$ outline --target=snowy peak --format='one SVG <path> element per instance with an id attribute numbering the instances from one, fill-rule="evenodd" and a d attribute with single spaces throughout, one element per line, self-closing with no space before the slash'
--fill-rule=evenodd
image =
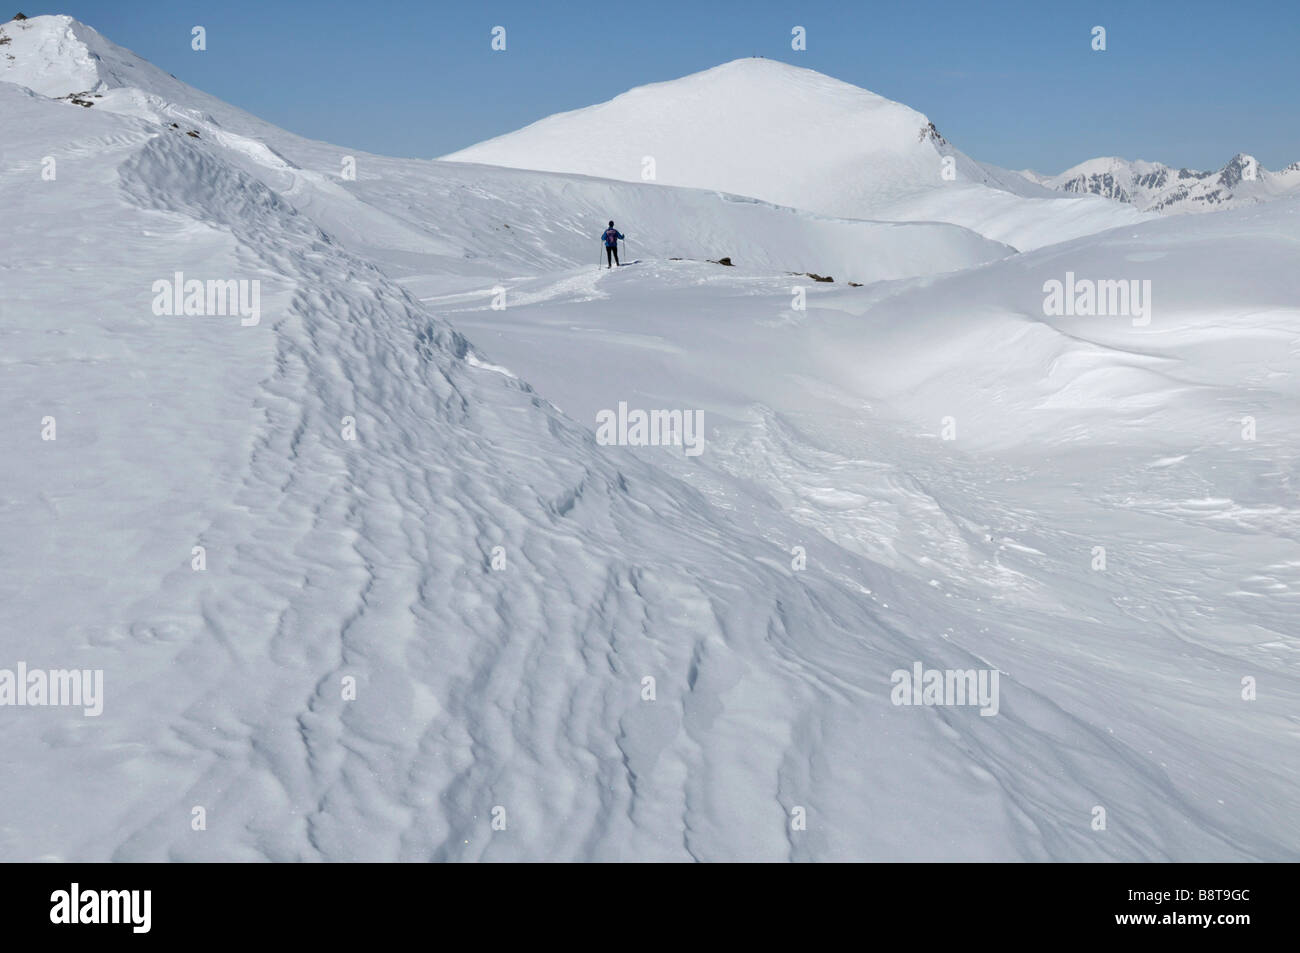
<path id="1" fill-rule="evenodd" d="M 1260 168 L 1258 161 L 1252 156 L 1239 152 L 1220 172 L 1217 178 L 1218 184 L 1225 187 L 1232 187 L 1255 178 Z"/>
<path id="2" fill-rule="evenodd" d="M 1268 172 L 1251 154 L 1239 153 L 1218 171 L 1198 171 L 1185 168 L 1175 169 L 1157 162 L 1133 161 L 1112 157 L 1091 159 L 1053 177 L 1034 177 L 1034 181 L 1062 192 L 1098 195 L 1132 205 L 1142 210 L 1164 214 L 1209 211 L 1268 201 L 1290 192 L 1300 186 L 1300 163 L 1296 163 L 1279 172 Z"/>
<path id="3" fill-rule="evenodd" d="M 24 86 L 50 98 L 61 98 L 72 94 L 126 87 L 147 88 L 158 84 L 160 79 L 172 83 L 176 81 L 138 56 L 106 39 L 93 29 L 66 15 L 48 15 L 10 21 L 0 26 L 0 80 Z"/>
<path id="4" fill-rule="evenodd" d="M 775 94 L 783 101 L 804 100 L 825 96 L 841 97 L 850 108 L 871 105 L 903 114 L 907 122 L 926 121 L 921 113 L 868 90 L 808 68 L 760 56 L 738 58 L 676 79 L 636 87 L 614 98 L 672 96 L 710 89 L 721 92 L 728 89 L 739 92 L 748 98 L 766 94 Z"/>
<path id="5" fill-rule="evenodd" d="M 92 28 L 66 15 L 45 15 L 0 24 L 0 81 L 25 87 L 41 95 L 100 110 L 125 114 L 153 121 L 183 120 L 193 125 L 220 127 L 258 136 L 272 127 L 252 116 L 182 82 L 136 54 L 108 40 Z"/>
<path id="6" fill-rule="evenodd" d="M 604 103 L 548 117 L 520 130 L 451 154 L 445 159 L 727 191 L 833 215 L 858 214 L 865 208 L 893 202 L 901 194 L 942 185 L 943 156 L 952 156 L 951 171 L 957 180 L 986 182 L 991 173 L 953 149 L 927 116 L 907 106 L 816 71 L 756 56 L 733 61 L 674 80 L 636 87 Z"/>
<path id="7" fill-rule="evenodd" d="M 634 88 L 606 102 L 545 118 L 524 128 L 445 156 L 446 160 L 695 188 L 735 194 L 833 217 L 901 221 L 943 221 L 973 229 L 984 236 L 1023 249 L 1137 221 L 1131 210 L 1088 197 L 1069 201 L 1016 173 L 979 163 L 955 148 L 925 114 L 875 93 L 806 68 L 757 57 L 730 62 L 677 79 Z"/>
<path id="8" fill-rule="evenodd" d="M 132 117 L 193 133 L 240 153 L 264 166 L 282 170 L 287 165 L 263 140 L 284 134 L 261 120 L 184 83 L 134 53 L 106 39 L 94 29 L 66 15 L 50 15 L 10 21 L 0 26 L 0 80 L 73 105 Z"/>

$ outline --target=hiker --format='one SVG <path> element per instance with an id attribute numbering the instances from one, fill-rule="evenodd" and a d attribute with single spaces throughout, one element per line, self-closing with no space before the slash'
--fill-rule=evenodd
<path id="1" fill-rule="evenodd" d="M 611 220 L 607 229 L 603 234 L 603 238 L 607 255 L 607 268 L 612 268 L 614 264 L 619 264 L 617 243 L 619 239 L 625 239 L 624 235 L 616 230 L 614 226 L 614 222 Z"/>

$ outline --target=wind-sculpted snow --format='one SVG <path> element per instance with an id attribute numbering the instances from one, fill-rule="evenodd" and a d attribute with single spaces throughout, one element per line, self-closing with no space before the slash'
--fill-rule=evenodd
<path id="1" fill-rule="evenodd" d="M 756 283 L 678 263 L 600 279 L 603 300 L 575 298 L 566 291 L 499 314 L 472 300 L 435 298 L 467 334 L 577 417 L 589 419 L 615 393 L 661 396 L 671 373 L 671 403 L 705 407 L 720 427 L 698 465 L 680 469 L 692 483 L 733 508 L 747 496 L 804 524 L 821 546 L 847 550 L 930 588 L 923 610 L 908 605 L 909 631 L 929 631 L 1016 678 L 1005 699 L 1031 692 L 1040 705 L 959 741 L 977 774 L 991 772 L 1028 824 L 1039 825 L 1071 799 L 1056 784 L 1119 785 L 1124 814 L 1142 830 L 1143 847 L 1115 856 L 1296 858 L 1300 833 L 1292 813 L 1300 768 L 1292 727 L 1300 697 L 1291 624 L 1300 577 L 1300 514 L 1294 502 L 1300 455 L 1291 422 L 1300 410 L 1293 368 L 1300 345 L 1300 284 L 1287 264 L 1300 231 L 1300 206 L 1289 202 L 1198 223 L 1166 222 L 1060 245 L 950 277 L 843 290 L 809 284 L 807 310 L 795 310 L 781 278 Z M 1043 283 L 1067 271 L 1152 282 L 1151 323 L 1137 327 L 1129 316 L 1045 316 Z M 1241 697 L 1244 678 L 1272 685 L 1269 699 Z M 1055 842 L 1042 856 L 1078 856 L 1080 845 Z M 1088 755 L 1075 746 L 1084 738 L 1120 746 Z M 1104 806 L 1115 830 L 1113 788 L 1083 810 Z"/>
<path id="2" fill-rule="evenodd" d="M 69 860 L 1120 860 L 1295 859 L 1298 855 L 1294 593 L 1300 585 L 1294 390 L 1297 206 L 1277 204 L 1189 229 L 1159 222 L 1019 254 L 955 225 L 849 222 L 707 192 L 515 170 L 356 156 L 356 180 L 338 176 L 341 149 L 298 139 L 177 91 L 111 86 L 87 109 L 0 82 L 0 189 L 10 221 L 0 262 L 0 479 L 0 665 L 103 670 L 103 712 L 2 706 L 8 783 L 0 797 L 0 858 Z M 1152 320 L 1045 315 L 1042 285 L 1067 274 L 1152 281 Z M 593 431 L 600 411 L 626 403 L 702 411 L 704 452 L 606 444 Z M 896 704 L 894 675 L 913 666 L 999 675 L 1000 693 L 990 707 Z M 260 284 L 258 314 L 166 314 L 175 276 Z M 611 215 L 627 230 L 638 265 L 598 272 L 594 234 Z M 1241 699 L 1242 676 L 1259 679 L 1259 699 Z M 1089 568 L 1095 545 L 1109 550 L 1109 570 Z M 1239 438 L 1245 415 L 1258 419 L 1258 440 Z M 834 284 L 787 272 L 835 271 Z"/>

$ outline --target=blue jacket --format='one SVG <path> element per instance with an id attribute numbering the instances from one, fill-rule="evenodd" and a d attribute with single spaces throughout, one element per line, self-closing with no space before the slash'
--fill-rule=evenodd
<path id="1" fill-rule="evenodd" d="M 618 239 L 625 239 L 624 235 L 612 227 L 605 230 L 602 236 L 606 247 L 615 247 Z"/>

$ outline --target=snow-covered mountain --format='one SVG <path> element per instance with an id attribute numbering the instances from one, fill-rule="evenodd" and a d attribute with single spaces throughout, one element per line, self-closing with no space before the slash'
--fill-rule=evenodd
<path id="1" fill-rule="evenodd" d="M 1055 176 L 1041 176 L 1027 172 L 1022 174 L 1038 184 L 1063 192 L 1098 195 L 1131 205 L 1143 211 L 1170 214 L 1213 211 L 1265 202 L 1300 191 L 1300 161 L 1276 172 L 1263 168 L 1253 156 L 1239 152 L 1219 171 L 1197 171 L 1184 168 L 1175 169 L 1157 162 L 1106 157 L 1087 160 Z"/>
<path id="2" fill-rule="evenodd" d="M 1071 209 L 1118 206 L 1099 198 L 1033 200 L 976 181 L 925 202 L 998 194 L 1033 208 L 1043 247 L 1023 254 L 957 224 L 871 222 L 748 198 L 738 183 L 719 190 L 463 163 L 388 159 L 301 139 L 183 85 L 65 16 L 3 24 L 0 148 L 0 682 L 17 667 L 103 671 L 102 713 L 5 701 L 0 860 L 1297 860 L 1299 853 L 1295 600 L 1300 584 L 1298 404 L 1300 199 L 1174 222 L 1121 209 L 1132 226 L 1078 238 Z M 703 414 L 700 452 L 600 438 L 599 419 L 618 407 Z M 1046 313 L 1045 282 L 1149 280 L 1144 316 Z M 258 284 L 257 313 L 167 312 L 188 281 Z M 897 692 L 916 666 L 1001 685 L 982 707 Z M 635 266 L 598 271 L 595 237 L 611 216 L 626 230 Z"/>
<path id="3" fill-rule="evenodd" d="M 527 127 L 450 154 L 444 159 L 728 191 L 830 215 L 908 221 L 948 221 L 1023 249 L 1142 220 L 1131 210 L 1092 198 L 1064 200 L 1012 172 L 976 162 L 951 145 L 924 114 L 863 89 L 807 69 L 764 58 L 746 58 L 671 81 L 637 87 L 604 103 L 545 118 Z"/>

